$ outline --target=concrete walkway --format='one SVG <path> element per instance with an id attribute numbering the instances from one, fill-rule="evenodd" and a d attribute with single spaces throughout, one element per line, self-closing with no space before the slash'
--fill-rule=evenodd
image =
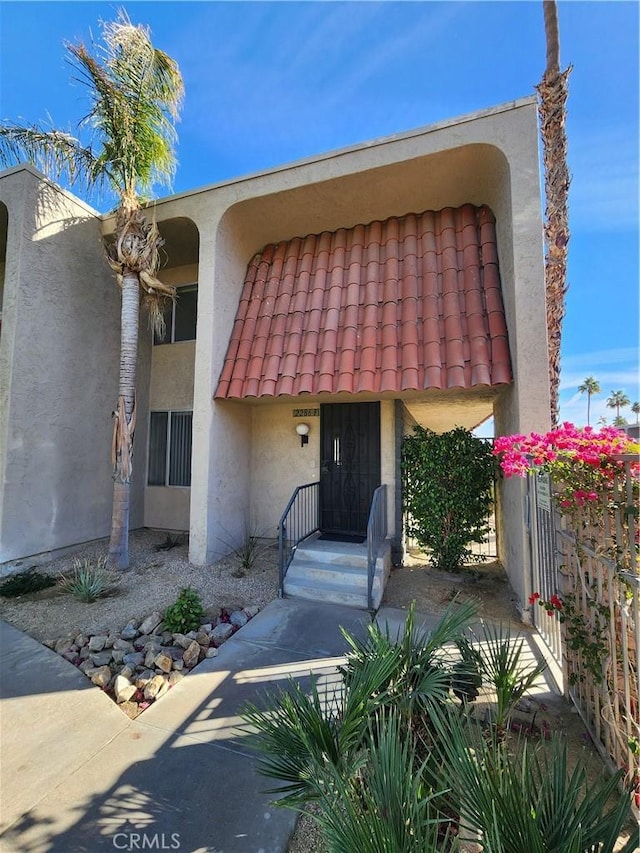
<path id="1" fill-rule="evenodd" d="M 206 661 L 136 720 L 131 722 L 112 701 L 62 658 L 5 623 L 0 623 L 0 746 L 0 850 L 4 853 L 95 853 L 102 850 L 177 850 L 192 853 L 285 853 L 297 815 L 270 805 L 271 796 L 263 792 L 272 782 L 256 774 L 254 758 L 246 747 L 238 711 L 248 700 L 259 705 L 267 690 L 276 691 L 291 675 L 307 686 L 312 671 L 323 681 L 332 680 L 347 647 L 338 626 L 362 636 L 369 615 L 349 608 L 290 600 L 275 600 L 223 645 L 217 657 Z M 406 613 L 382 607 L 377 619 L 394 627 L 400 626 Z M 430 628 L 439 617 L 422 617 L 418 620 Z"/>

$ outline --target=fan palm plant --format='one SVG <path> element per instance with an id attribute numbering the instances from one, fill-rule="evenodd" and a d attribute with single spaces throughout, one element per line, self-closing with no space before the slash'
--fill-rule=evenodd
<path id="1" fill-rule="evenodd" d="M 469 832 L 481 834 L 483 850 L 489 853 L 612 853 L 614 849 L 629 853 L 637 849 L 633 837 L 621 848 L 618 839 L 630 814 L 629 796 L 618 796 L 622 773 L 590 783 L 581 762 L 569 771 L 566 744 L 556 737 L 548 744 L 537 747 L 524 740 L 503 741 L 496 731 L 489 734 L 467 720 L 463 723 L 444 708 L 434 721 L 439 736 L 435 745 L 440 761 L 429 766 L 438 768 L 437 783 L 444 777 L 450 780 L 452 801 L 463 818 L 462 837 Z"/>
<path id="2" fill-rule="evenodd" d="M 115 568 L 128 568 L 129 495 L 132 470 L 132 453 L 135 424 L 135 395 L 139 307 L 141 302 L 149 308 L 153 325 L 161 332 L 166 302 L 175 298 L 175 290 L 157 280 L 162 242 L 156 225 L 143 215 L 143 201 L 156 183 L 168 184 L 175 171 L 175 127 L 183 95 L 183 83 L 176 61 L 153 46 L 148 29 L 133 25 L 123 10 L 114 22 L 102 23 L 102 47 L 93 46 L 93 53 L 82 43 L 66 45 L 71 61 L 88 92 L 91 109 L 78 125 L 78 136 L 36 124 L 24 127 L 11 122 L 0 127 L 0 163 L 30 161 L 51 178 L 95 189 L 109 188 L 117 198 L 114 239 L 108 250 L 108 258 L 121 291 L 121 339 L 118 400 L 115 407 L 112 449 L 114 491 L 109 561 Z"/>

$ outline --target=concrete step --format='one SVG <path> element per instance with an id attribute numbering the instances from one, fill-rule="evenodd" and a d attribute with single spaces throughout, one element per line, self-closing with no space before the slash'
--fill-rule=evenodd
<path id="1" fill-rule="evenodd" d="M 338 586 L 351 586 L 366 593 L 368 576 L 366 567 L 362 568 L 338 564 L 329 564 L 319 563 L 315 561 L 298 559 L 297 554 L 287 570 L 287 578 L 304 582 L 313 583 L 318 582 Z M 374 577 L 373 585 L 379 587 L 382 579 L 382 571 L 377 571 Z"/>
<path id="2" fill-rule="evenodd" d="M 309 582 L 289 577 L 288 572 L 284 584 L 285 597 L 309 600 L 353 607 L 366 610 L 368 605 L 366 592 L 345 584 L 332 584 L 325 582 Z"/>
<path id="3" fill-rule="evenodd" d="M 333 565 L 360 567 L 366 571 L 368 560 L 366 545 L 362 544 L 326 542 L 316 539 L 302 541 L 296 548 L 296 558 L 303 561 Z"/>

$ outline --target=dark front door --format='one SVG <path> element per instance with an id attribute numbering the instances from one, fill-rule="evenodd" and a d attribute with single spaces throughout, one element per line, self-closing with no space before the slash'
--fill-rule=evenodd
<path id="1" fill-rule="evenodd" d="M 366 535 L 368 515 L 374 491 L 380 484 L 380 403 L 328 404 L 321 406 L 320 526 L 323 533 L 362 536 Z"/>

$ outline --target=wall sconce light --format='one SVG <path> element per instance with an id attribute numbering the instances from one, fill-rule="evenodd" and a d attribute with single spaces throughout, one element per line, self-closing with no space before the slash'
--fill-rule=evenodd
<path id="1" fill-rule="evenodd" d="M 298 423 L 296 426 L 296 433 L 300 436 L 301 440 L 301 447 L 309 443 L 309 438 L 310 426 L 306 423 Z"/>

